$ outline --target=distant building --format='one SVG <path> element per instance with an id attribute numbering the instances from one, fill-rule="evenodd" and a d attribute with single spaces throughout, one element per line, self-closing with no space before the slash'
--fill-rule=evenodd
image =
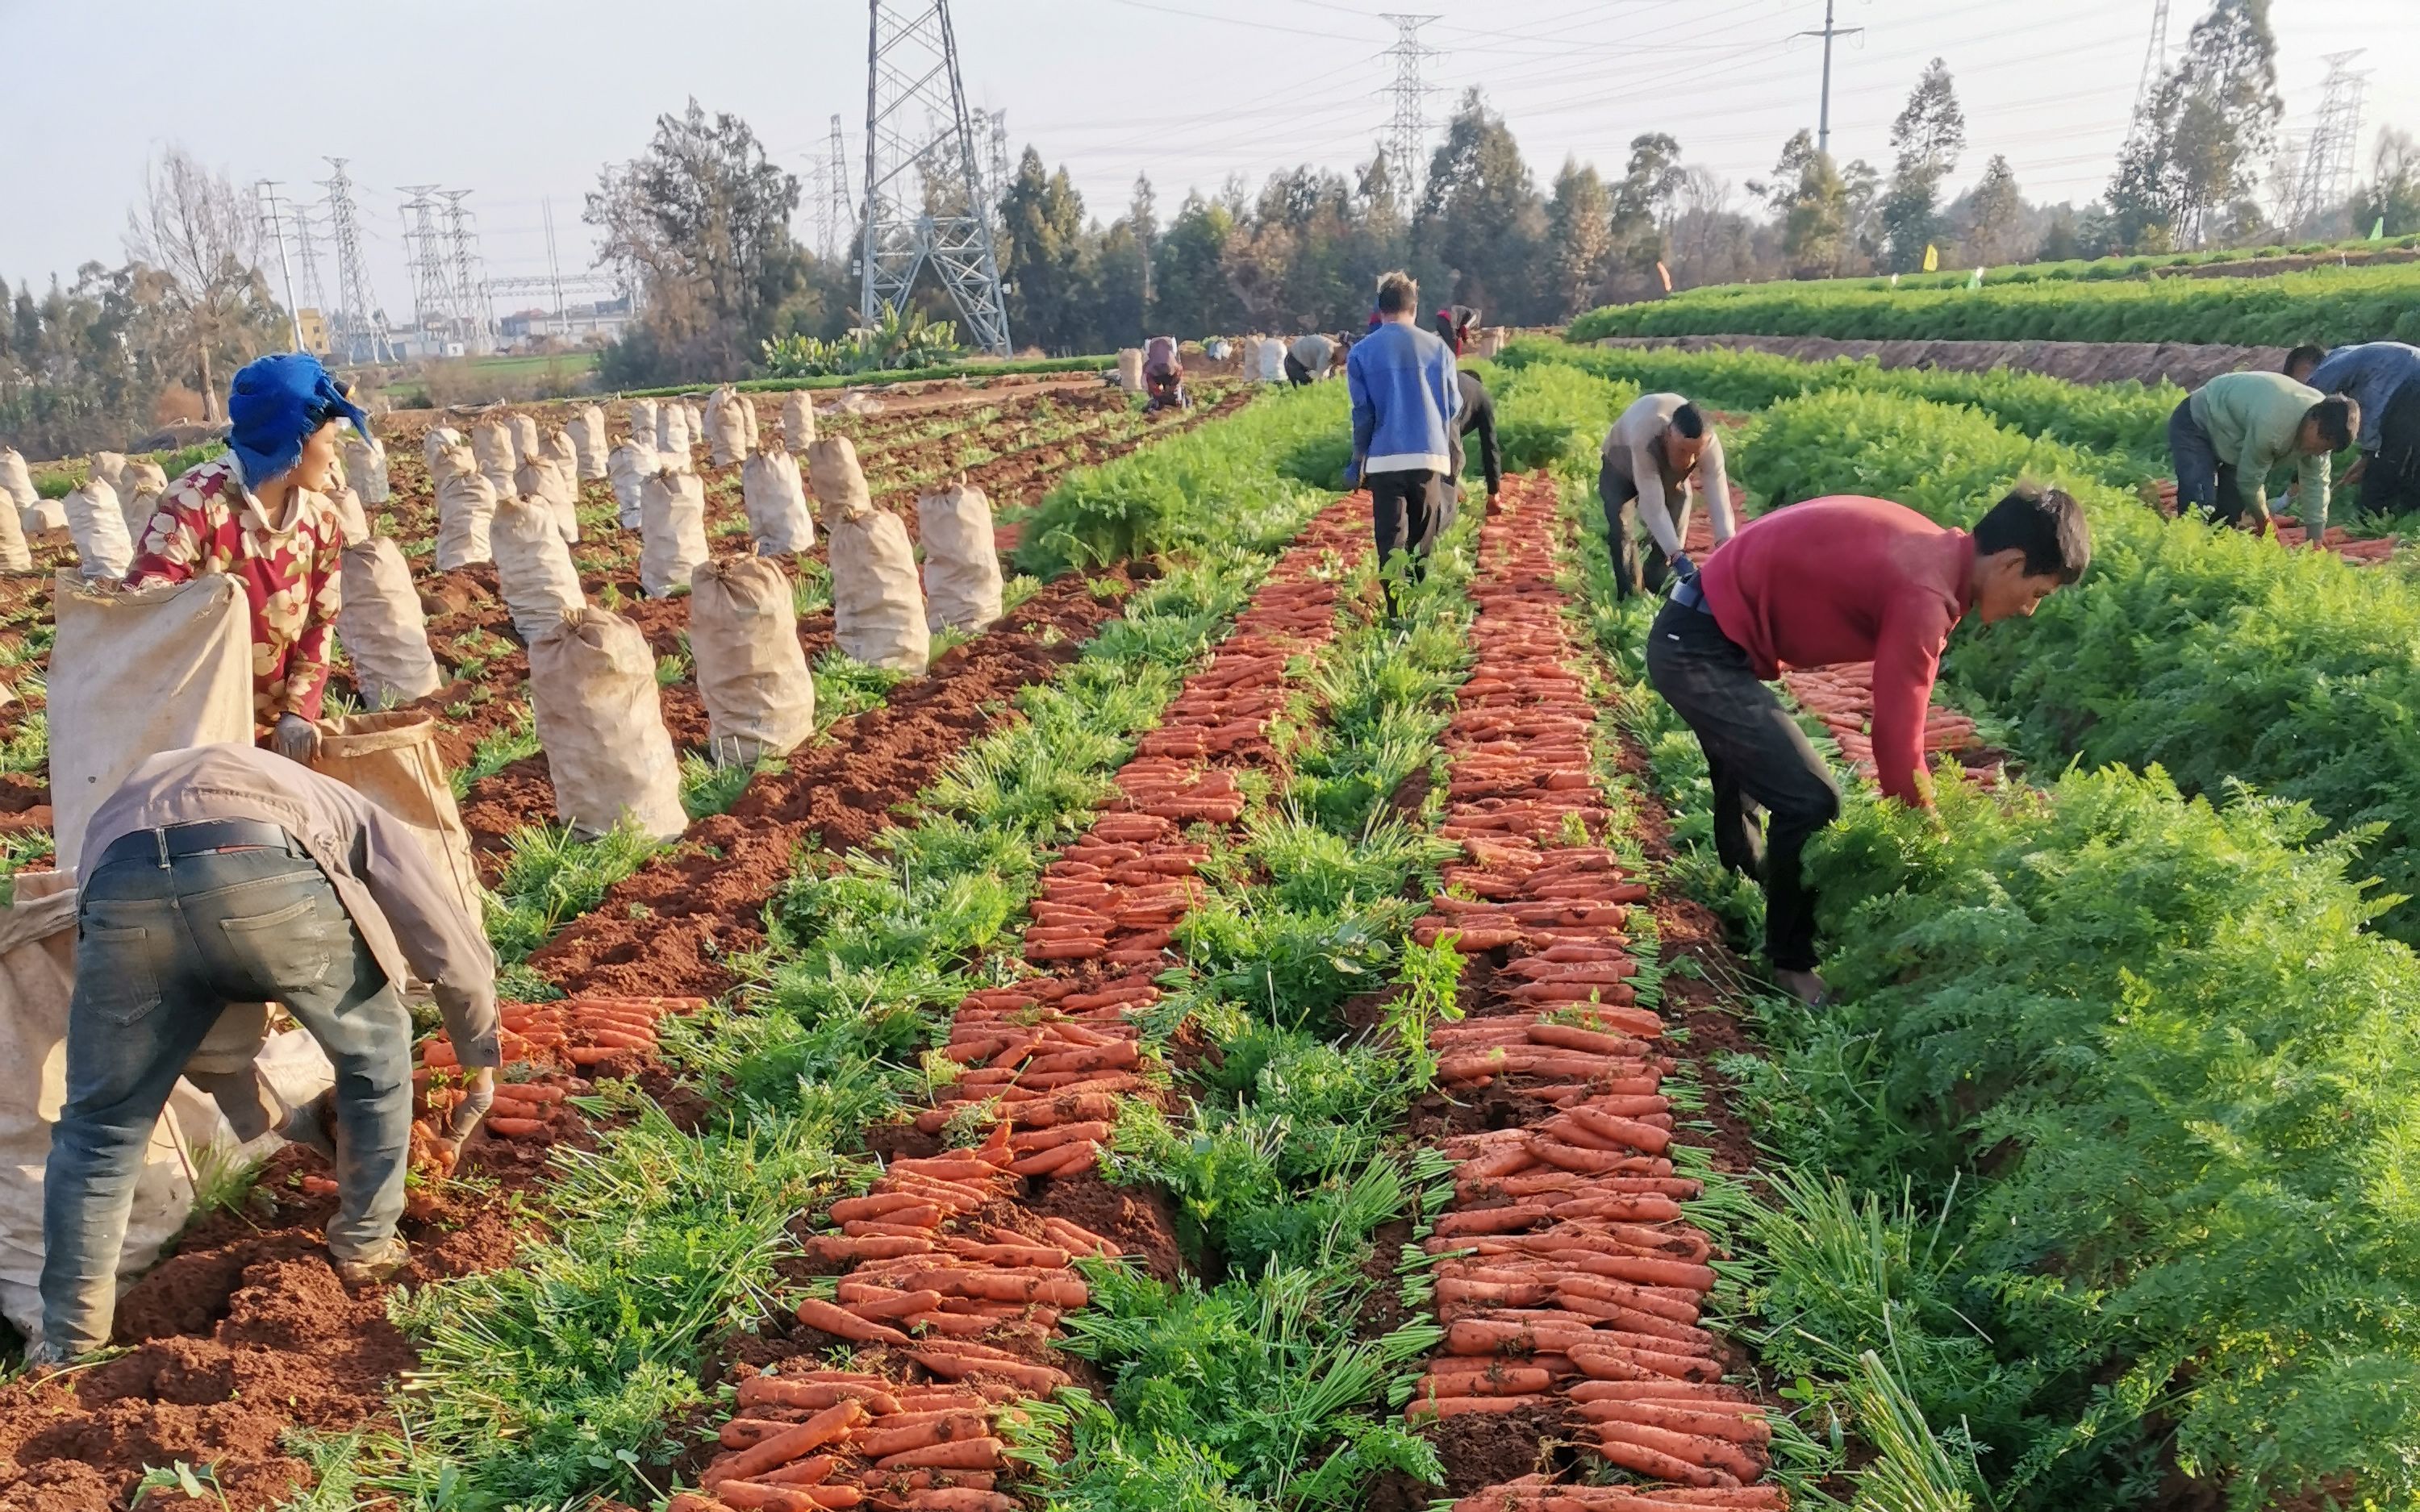
<path id="1" fill-rule="evenodd" d="M 294 312 L 298 341 L 302 349 L 321 358 L 329 357 L 333 348 L 332 333 L 324 313 L 318 309 L 305 307 Z"/>
<path id="2" fill-rule="evenodd" d="M 501 339 L 510 347 L 531 347 L 549 340 L 566 346 L 597 346 L 617 339 L 631 321 L 630 301 L 624 298 L 581 304 L 567 304 L 560 312 L 532 308 L 505 316 L 500 323 Z"/>

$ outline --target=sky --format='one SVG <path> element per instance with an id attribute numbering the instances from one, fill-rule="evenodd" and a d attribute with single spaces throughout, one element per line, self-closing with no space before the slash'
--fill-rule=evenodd
<path id="1" fill-rule="evenodd" d="M 219 0 L 204 8 L 125 0 L 0 0 L 0 280 L 42 284 L 89 259 L 122 262 L 125 222 L 151 159 L 174 144 L 239 181 L 277 180 L 287 199 L 318 200 L 330 156 L 349 160 L 372 288 L 391 314 L 409 309 L 400 185 L 466 190 L 490 277 L 529 279 L 548 272 L 548 219 L 564 272 L 584 269 L 593 241 L 581 209 L 602 167 L 642 151 L 657 116 L 695 98 L 710 112 L 737 113 L 810 191 L 797 230 L 815 239 L 814 188 L 840 115 L 853 187 L 861 187 L 867 8 L 854 1 L 417 0 L 385 7 Z M 1006 112 L 1010 146 L 1067 167 L 1095 218 L 1121 213 L 1138 172 L 1153 178 L 1163 221 L 1187 191 L 1304 163 L 1342 169 L 1368 158 L 1390 117 L 1396 28 L 1370 0 L 957 0 L 953 14 L 970 104 Z M 1425 0 L 1435 19 L 1419 28 L 1431 145 L 1463 90 L 1476 85 L 1505 117 L 1544 189 L 1567 153 L 1618 177 L 1633 135 L 1662 130 L 1744 195 L 1792 131 L 1815 125 L 1822 67 L 1824 0 Z M 1831 97 L 1834 153 L 1888 165 L 1887 127 L 1929 57 L 1946 58 L 1967 116 L 1969 147 L 1952 190 L 2005 152 L 2029 200 L 2087 200 L 2105 187 L 2144 64 L 2154 0 L 1833 0 L 1838 26 Z M 2288 133 L 2307 128 L 2319 106 L 2328 54 L 2363 48 L 2351 68 L 2369 71 L 2359 164 L 2385 125 L 2419 133 L 2420 0 L 2273 0 Z M 2174 0 L 2171 54 L 2206 7 Z M 500 312 L 544 301 L 500 298 Z"/>

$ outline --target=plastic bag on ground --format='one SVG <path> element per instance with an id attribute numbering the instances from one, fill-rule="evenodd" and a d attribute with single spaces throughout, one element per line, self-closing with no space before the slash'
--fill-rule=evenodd
<path id="1" fill-rule="evenodd" d="M 133 550 L 117 494 L 109 483 L 97 475 L 68 494 L 63 503 L 84 577 L 96 580 L 123 579 L 132 562 Z"/>
<path id="2" fill-rule="evenodd" d="M 548 759 L 558 815 L 578 838 L 590 839 L 609 832 L 627 818 L 644 833 L 659 840 L 675 840 L 686 829 L 687 818 L 681 804 L 679 767 L 662 717 L 652 649 L 631 621 L 591 606 L 567 614 L 529 647 L 530 687 L 536 732 Z"/>
<path id="3" fill-rule="evenodd" d="M 206 744 L 249 742 L 255 733 L 249 606 L 239 580 L 220 573 L 132 590 L 87 588 L 70 573 L 60 572 L 54 587 L 55 637 L 47 678 L 53 827 L 61 866 L 75 868 L 90 816 L 139 762 L 161 752 Z"/>
<path id="4" fill-rule="evenodd" d="M 816 440 L 814 413 L 811 392 L 806 390 L 796 390 L 788 392 L 784 398 L 782 421 L 782 430 L 786 449 L 795 455 L 803 454 L 807 445 Z"/>
<path id="5" fill-rule="evenodd" d="M 790 453 L 778 447 L 751 453 L 742 469 L 743 503 L 757 554 L 768 556 L 805 551 L 813 548 L 814 536 L 799 464 Z"/>
<path id="6" fill-rule="evenodd" d="M 435 560 L 436 570 L 444 572 L 492 560 L 489 531 L 499 495 L 485 473 L 469 466 L 470 455 L 458 448 L 445 455 L 448 474 L 435 491 L 439 520 Z"/>
<path id="7" fill-rule="evenodd" d="M 435 692 L 444 681 L 427 640 L 425 614 L 400 548 L 392 538 L 371 537 L 347 547 L 341 555 L 342 600 L 336 621 L 336 638 L 349 658 L 361 701 L 373 710 L 408 702 Z"/>
<path id="8" fill-rule="evenodd" d="M 567 544 L 562 539 L 553 507 L 543 499 L 524 495 L 497 502 L 490 528 L 490 546 L 496 566 L 499 588 L 514 625 L 525 645 L 533 643 L 567 611 L 584 605 L 585 600 Z"/>
<path id="9" fill-rule="evenodd" d="M 343 443 L 343 459 L 348 482 L 366 506 L 385 503 L 391 498 L 391 485 L 386 453 L 382 442 L 373 437 L 365 437 L 348 428 Z"/>
<path id="10" fill-rule="evenodd" d="M 663 597 L 689 584 L 695 567 L 708 557 L 704 523 L 704 486 L 701 479 L 692 471 L 663 468 L 646 480 L 643 489 L 642 546 L 640 574 L 643 590 L 649 597 Z"/>
<path id="11" fill-rule="evenodd" d="M 420 842 L 441 878 L 451 884 L 456 900 L 473 919 L 481 916 L 480 890 L 471 843 L 451 787 L 449 771 L 439 750 L 434 718 L 419 713 L 381 713 L 347 716 L 321 721 L 322 736 L 312 768 L 363 794 L 406 825 Z"/>
<path id="12" fill-rule="evenodd" d="M 590 403 L 566 420 L 564 428 L 574 447 L 577 477 L 583 481 L 602 480 L 608 476 L 608 458 L 612 449 L 601 407 Z"/>
<path id="13" fill-rule="evenodd" d="M 777 564 L 764 557 L 731 557 L 700 564 L 693 577 L 689 635 L 699 691 L 708 713 L 710 750 L 717 764 L 751 764 L 763 756 L 786 754 L 814 733 L 814 686 L 798 634 L 792 582 Z"/>
<path id="14" fill-rule="evenodd" d="M 39 500 L 23 455 L 12 447 L 0 447 L 0 492 L 6 492 L 8 501 L 21 511 L 33 508 Z"/>
<path id="15" fill-rule="evenodd" d="M 641 529 L 644 480 L 658 469 L 658 455 L 651 445 L 633 437 L 614 448 L 609 457 L 608 471 L 617 506 L 619 526 L 627 530 Z"/>
<path id="16" fill-rule="evenodd" d="M 471 431 L 471 446 L 476 471 L 485 476 L 499 495 L 511 493 L 513 486 L 513 474 L 519 461 L 513 428 L 507 416 L 480 421 Z"/>
<path id="17" fill-rule="evenodd" d="M 757 440 L 757 427 L 752 401 L 727 383 L 715 390 L 706 408 L 706 439 L 709 444 L 711 464 L 719 467 L 735 465 L 744 460 Z"/>
<path id="18" fill-rule="evenodd" d="M 946 626 L 973 631 L 985 629 L 1001 616 L 1003 581 L 996 543 L 992 511 L 983 490 L 961 480 L 939 493 L 921 496 L 917 502 L 918 537 L 924 553 L 923 579 L 928 625 L 936 631 Z"/>

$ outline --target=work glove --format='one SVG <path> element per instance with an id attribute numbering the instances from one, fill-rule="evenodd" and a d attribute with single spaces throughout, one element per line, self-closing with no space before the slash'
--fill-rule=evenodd
<path id="1" fill-rule="evenodd" d="M 494 1068 L 483 1067 L 471 1072 L 462 1098 L 449 1113 L 446 1133 L 447 1143 L 458 1149 L 478 1126 L 488 1114 L 494 1101 L 495 1072 Z"/>
<path id="2" fill-rule="evenodd" d="M 1695 583 L 1699 578 L 1699 568 L 1685 552 L 1670 558 L 1669 567 L 1674 578 L 1683 582 Z"/>
<path id="3" fill-rule="evenodd" d="M 271 748 L 279 754 L 298 763 L 308 764 L 317 757 L 319 742 L 319 732 L 314 723 L 293 712 L 279 716 L 271 734 Z"/>

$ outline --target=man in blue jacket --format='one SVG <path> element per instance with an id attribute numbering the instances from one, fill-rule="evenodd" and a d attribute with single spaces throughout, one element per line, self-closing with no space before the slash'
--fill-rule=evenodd
<path id="1" fill-rule="evenodd" d="M 1351 479 L 1368 487 L 1372 499 L 1374 541 L 1386 580 L 1389 614 L 1398 612 L 1393 583 L 1397 570 L 1419 581 L 1434 534 L 1430 488 L 1451 466 L 1451 438 L 1461 401 L 1453 355 L 1441 339 L 1419 327 L 1417 285 L 1401 270 L 1385 274 L 1378 285 L 1379 326 L 1349 349 L 1346 373 L 1352 409 L 1354 457 Z M 1407 555 L 1400 570 L 1394 563 L 1399 551 Z"/>

